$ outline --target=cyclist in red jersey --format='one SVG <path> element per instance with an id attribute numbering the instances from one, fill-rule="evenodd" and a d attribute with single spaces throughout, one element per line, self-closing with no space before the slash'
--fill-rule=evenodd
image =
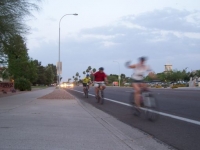
<path id="1" fill-rule="evenodd" d="M 91 72 L 91 73 L 94 77 L 94 84 L 96 97 L 100 96 L 98 95 L 99 93 L 99 87 L 102 91 L 103 90 L 107 87 L 106 86 L 104 83 L 108 81 L 107 78 L 107 76 L 104 72 L 104 68 L 102 67 L 100 67 L 98 72 L 95 73 Z"/>

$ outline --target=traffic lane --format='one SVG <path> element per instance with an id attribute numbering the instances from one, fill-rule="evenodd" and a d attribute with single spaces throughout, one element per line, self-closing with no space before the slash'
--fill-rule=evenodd
<path id="1" fill-rule="evenodd" d="M 175 97 L 171 96 L 168 98 L 166 98 L 164 94 L 162 95 L 158 95 L 156 96 L 158 100 L 159 107 L 159 111 L 174 115 L 191 119 L 200 121 L 200 102 L 195 100 L 189 99 L 187 99 L 181 98 L 177 96 Z"/>
<path id="2" fill-rule="evenodd" d="M 107 87 L 104 92 L 104 97 L 118 101 L 126 103 L 129 103 L 130 95 L 131 92 L 133 91 L 132 88 L 125 88 L 111 87 Z M 75 88 L 74 86 L 74 90 L 77 90 L 82 92 L 83 91 L 82 88 L 84 87 L 80 86 L 76 86 Z M 91 94 L 95 95 L 94 87 L 90 87 L 89 92 Z"/>
<path id="3" fill-rule="evenodd" d="M 183 90 L 179 91 L 179 90 L 164 89 L 160 90 L 155 89 L 151 89 L 158 102 L 158 107 L 160 112 L 162 112 L 182 117 L 200 121 L 200 95 L 200 91 L 194 91 L 188 90 L 190 91 Z M 113 100 L 130 104 L 131 94 L 133 90 L 132 88 L 125 88 L 111 87 L 107 87 L 107 88 L 104 93 L 105 97 Z M 92 88 L 91 86 L 90 91 L 91 94 L 95 94 L 93 86 Z M 77 90 L 82 91 L 82 87 L 76 87 L 73 89 Z"/>
<path id="4" fill-rule="evenodd" d="M 200 135 L 200 127 L 197 125 L 170 118 L 164 116 L 160 116 L 158 121 L 154 122 L 149 122 L 145 117 L 143 113 L 141 117 L 135 117 L 133 114 L 132 108 L 130 107 L 115 103 L 106 100 L 104 106 L 97 103 L 96 104 L 96 100 L 93 96 L 89 96 L 89 98 L 84 98 L 83 94 L 81 93 L 76 92 L 76 91 L 69 90 L 67 91 L 74 95 L 78 98 L 84 101 L 89 103 L 95 107 L 113 116 L 119 120 L 133 127 L 135 127 L 147 133 L 155 138 L 160 140 L 178 149 L 185 150 L 195 150 L 200 149 L 200 145 L 199 141 Z"/>

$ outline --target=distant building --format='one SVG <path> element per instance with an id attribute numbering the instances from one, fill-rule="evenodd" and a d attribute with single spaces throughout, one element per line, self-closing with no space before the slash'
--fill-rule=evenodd
<path id="1" fill-rule="evenodd" d="M 166 64 L 165 67 L 165 71 L 163 72 L 167 72 L 172 71 L 172 65 L 170 64 Z"/>

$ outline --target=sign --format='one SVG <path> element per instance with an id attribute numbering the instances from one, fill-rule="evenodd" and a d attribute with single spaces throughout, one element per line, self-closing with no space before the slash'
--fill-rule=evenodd
<path id="1" fill-rule="evenodd" d="M 58 75 L 62 74 L 62 62 L 57 62 L 57 73 Z"/>
<path id="2" fill-rule="evenodd" d="M 119 75 L 118 77 L 119 81 L 121 78 Z"/>
<path id="3" fill-rule="evenodd" d="M 12 82 L 0 82 L 0 92 L 4 91 L 7 92 L 12 91 L 10 90 L 14 89 L 14 83 Z"/>

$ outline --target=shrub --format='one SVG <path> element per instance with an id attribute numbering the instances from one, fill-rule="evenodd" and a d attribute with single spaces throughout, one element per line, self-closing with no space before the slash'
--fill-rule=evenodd
<path id="1" fill-rule="evenodd" d="M 174 85 L 170 88 L 175 89 L 173 88 L 178 88 L 178 85 Z"/>
<path id="2" fill-rule="evenodd" d="M 31 91 L 31 85 L 30 81 L 23 77 L 21 77 L 15 80 L 15 82 L 14 87 L 15 85 L 15 89 L 19 89 L 21 91 L 27 91 L 25 90 Z"/>
<path id="3" fill-rule="evenodd" d="M 172 88 L 185 87 L 187 87 L 187 85 L 185 84 L 176 84 L 172 86 Z"/>
<path id="4" fill-rule="evenodd" d="M 156 85 L 155 88 L 162 88 L 162 86 L 160 85 Z"/>

